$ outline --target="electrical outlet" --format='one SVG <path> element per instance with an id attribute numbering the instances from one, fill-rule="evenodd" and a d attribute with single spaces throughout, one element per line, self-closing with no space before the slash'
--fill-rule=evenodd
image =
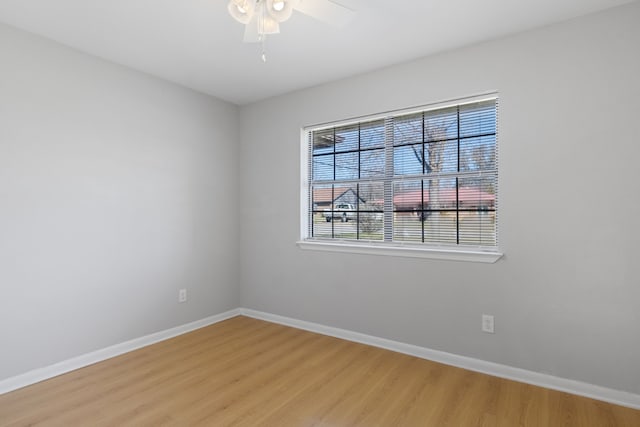
<path id="1" fill-rule="evenodd" d="M 482 331 L 488 333 L 494 333 L 494 316 L 492 315 L 483 314 L 482 317 Z"/>
<path id="2" fill-rule="evenodd" d="M 178 299 L 179 303 L 183 303 L 187 301 L 187 290 L 185 289 L 180 289 Z"/>

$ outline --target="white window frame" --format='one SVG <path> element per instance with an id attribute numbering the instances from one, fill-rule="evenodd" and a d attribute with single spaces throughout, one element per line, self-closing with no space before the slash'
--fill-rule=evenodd
<path id="1" fill-rule="evenodd" d="M 498 248 L 478 248 L 467 246 L 440 246 L 421 243 L 397 242 L 378 242 L 332 239 L 323 240 L 309 238 L 309 205 L 310 201 L 309 186 L 309 175 L 310 155 L 308 132 L 326 127 L 337 127 L 361 121 L 371 121 L 388 117 L 439 109 L 472 103 L 499 99 L 497 92 L 492 92 L 465 98 L 433 103 L 416 107 L 348 119 L 329 123 L 307 126 L 300 131 L 300 190 L 300 240 L 296 242 L 300 249 L 332 252 L 433 259 L 440 260 L 494 263 L 504 255 Z M 499 208 L 496 203 L 496 215 Z M 496 137 L 499 132 L 496 128 Z"/>

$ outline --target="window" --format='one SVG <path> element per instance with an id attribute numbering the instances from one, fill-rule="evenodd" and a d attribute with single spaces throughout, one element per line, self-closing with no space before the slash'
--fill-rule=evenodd
<path id="1" fill-rule="evenodd" d="M 303 243 L 328 244 L 337 250 L 364 248 L 376 250 L 380 248 L 410 250 L 414 257 L 417 252 L 497 254 L 488 258 L 491 263 L 499 257 L 497 246 L 497 97 L 491 96 L 437 105 L 410 111 L 400 111 L 350 122 L 305 129 L 306 166 L 303 170 Z"/>

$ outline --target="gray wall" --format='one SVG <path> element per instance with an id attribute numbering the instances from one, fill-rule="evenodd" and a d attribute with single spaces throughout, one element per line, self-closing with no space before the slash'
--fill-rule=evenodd
<path id="1" fill-rule="evenodd" d="M 416 61 L 240 108 L 77 52 L 0 24 L 0 379 L 236 307 L 243 306 L 640 394 L 640 342 L 639 229 L 640 127 L 636 125 L 640 95 L 639 2 L 631 5 L 528 33 Z M 298 249 L 300 128 L 307 125 L 490 91 L 500 91 L 500 245 L 506 256 L 494 265 L 302 251 Z M 480 333 L 480 314 L 496 315 L 496 335 Z M 177 289 L 189 288 L 189 303 L 177 304 Z M 240 220 L 232 213 L 242 205 Z"/>
<path id="2" fill-rule="evenodd" d="M 241 300 L 245 307 L 301 319 L 640 394 L 640 263 L 638 259 L 640 204 L 640 127 L 638 121 L 640 90 L 640 3 L 633 4 L 546 28 L 442 54 L 254 104 L 241 109 L 241 206 L 252 206 L 241 211 Z M 500 198 L 499 240 L 505 257 L 494 265 L 305 251 L 296 248 L 299 231 L 299 184 L 300 128 L 304 126 L 490 91 L 499 90 Z M 496 335 L 483 334 L 480 330 L 481 313 L 495 314 Z"/>
<path id="3" fill-rule="evenodd" d="M 0 379 L 238 307 L 238 223 L 233 213 L 237 203 L 237 162 L 238 114 L 237 107 L 66 48 L 59 45 L 0 24 Z M 189 302 L 177 304 L 178 288 L 188 287 Z"/>

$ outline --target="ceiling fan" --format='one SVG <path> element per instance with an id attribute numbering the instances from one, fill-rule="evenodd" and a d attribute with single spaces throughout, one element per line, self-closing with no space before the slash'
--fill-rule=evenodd
<path id="1" fill-rule="evenodd" d="M 266 55 L 264 51 L 264 43 L 267 35 L 280 33 L 279 24 L 289 19 L 295 10 L 321 21 L 336 26 L 344 26 L 353 18 L 353 11 L 330 0 L 229 0 L 228 11 L 234 19 L 245 25 L 244 42 L 250 43 L 263 42 L 262 60 L 266 62 Z"/>

